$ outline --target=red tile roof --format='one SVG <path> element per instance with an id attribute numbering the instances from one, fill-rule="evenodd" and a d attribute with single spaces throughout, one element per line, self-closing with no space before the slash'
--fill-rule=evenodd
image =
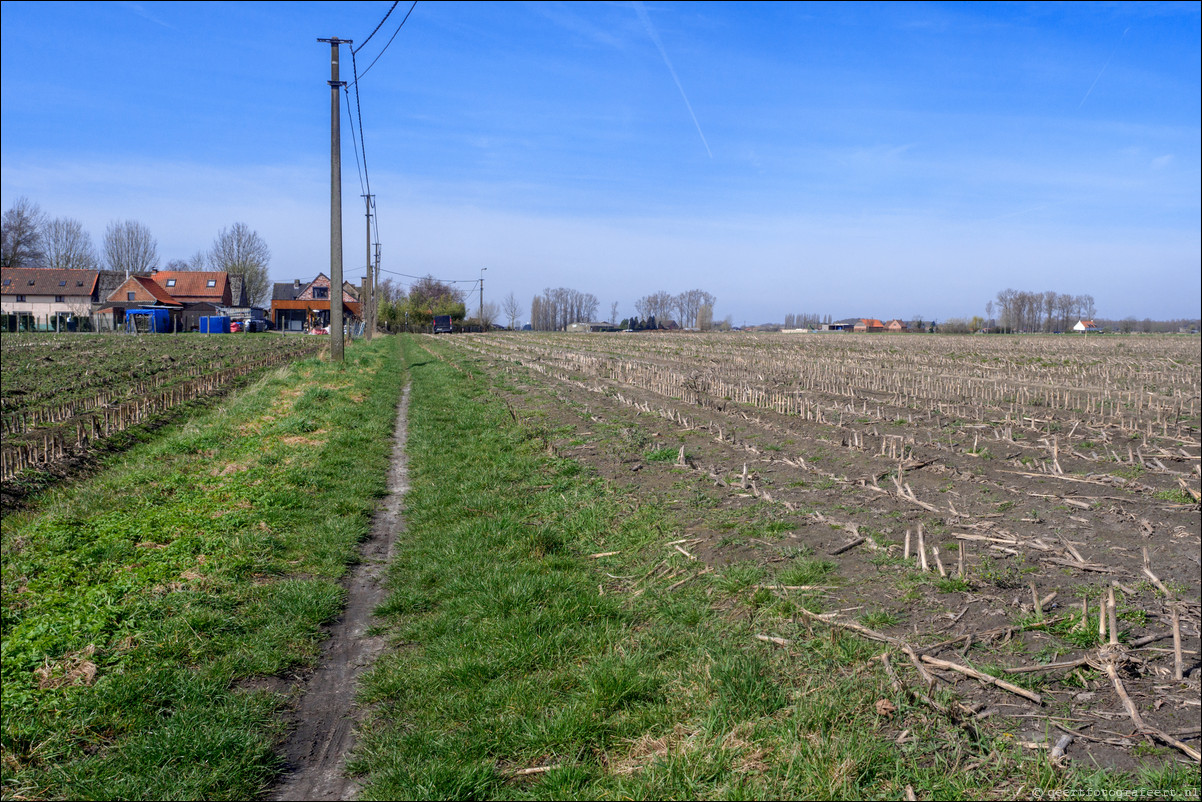
<path id="1" fill-rule="evenodd" d="M 179 302 L 195 302 L 208 301 L 220 304 L 229 302 L 229 288 L 228 273 L 221 271 L 159 271 L 151 277 Z M 209 286 L 209 282 L 213 282 L 213 286 Z"/>
<path id="2" fill-rule="evenodd" d="M 95 288 L 98 274 L 95 270 L 54 269 L 50 268 L 6 268 L 0 269 L 0 290 L 5 295 L 39 295 L 90 296 Z"/>

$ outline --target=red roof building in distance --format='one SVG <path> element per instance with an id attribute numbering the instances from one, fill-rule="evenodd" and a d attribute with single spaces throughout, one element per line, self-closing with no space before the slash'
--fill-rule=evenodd
<path id="1" fill-rule="evenodd" d="M 220 271 L 156 271 L 150 276 L 177 301 L 183 304 L 198 303 L 210 303 L 216 306 L 230 306 L 232 298 L 228 272 Z"/>
<path id="2" fill-rule="evenodd" d="M 183 304 L 175 298 L 151 276 L 139 276 L 135 275 L 130 277 L 117 288 L 106 300 L 115 306 L 127 308 L 135 306 L 141 308 L 156 306 L 177 309 L 183 308 Z"/>

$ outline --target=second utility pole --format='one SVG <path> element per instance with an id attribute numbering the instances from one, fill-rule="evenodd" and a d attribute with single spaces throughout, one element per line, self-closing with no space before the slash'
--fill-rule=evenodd
<path id="1" fill-rule="evenodd" d="M 372 195 L 364 195 L 366 210 L 366 287 L 363 293 L 365 297 L 361 299 L 361 314 L 365 323 L 365 340 L 371 342 L 374 326 L 373 315 L 373 306 L 375 298 L 375 284 L 373 274 L 371 230 L 372 206 Z"/>
<path id="2" fill-rule="evenodd" d="M 331 78 L 329 82 L 331 89 L 331 225 L 330 286 L 329 296 L 330 306 L 330 361 L 344 362 L 343 317 L 343 291 L 341 185 L 340 152 L 340 106 L 339 89 L 346 84 L 339 80 L 339 44 L 344 43 L 351 44 L 353 40 L 341 40 L 336 37 L 317 41 L 331 43 Z"/>

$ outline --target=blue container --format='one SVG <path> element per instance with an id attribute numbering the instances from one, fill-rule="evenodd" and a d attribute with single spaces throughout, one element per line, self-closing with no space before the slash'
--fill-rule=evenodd
<path id="1" fill-rule="evenodd" d="M 200 319 L 200 333 L 230 333 L 230 324 L 231 318 L 227 316 L 202 316 Z"/>
<path id="2" fill-rule="evenodd" d="M 151 333 L 170 333 L 171 327 L 170 312 L 166 309 L 139 309 L 126 311 L 127 328 L 137 328 L 139 324 L 135 322 L 134 318 L 143 318 L 147 321 L 145 330 Z"/>

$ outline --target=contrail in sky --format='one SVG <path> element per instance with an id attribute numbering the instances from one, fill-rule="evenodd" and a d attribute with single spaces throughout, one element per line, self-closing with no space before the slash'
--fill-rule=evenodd
<path id="1" fill-rule="evenodd" d="M 1102 76 L 1118 49 L 1131 27 L 1128 27 L 1124 32 L 1119 42 L 1115 47 L 1106 62 L 1089 88 L 1078 107 L 1080 109 Z"/>
<path id="2" fill-rule="evenodd" d="M 635 0 L 633 5 L 648 34 L 656 45 L 684 101 L 709 156 L 712 160 L 713 156 L 695 114 L 674 68 L 655 29 L 648 16 L 642 2 Z"/>

